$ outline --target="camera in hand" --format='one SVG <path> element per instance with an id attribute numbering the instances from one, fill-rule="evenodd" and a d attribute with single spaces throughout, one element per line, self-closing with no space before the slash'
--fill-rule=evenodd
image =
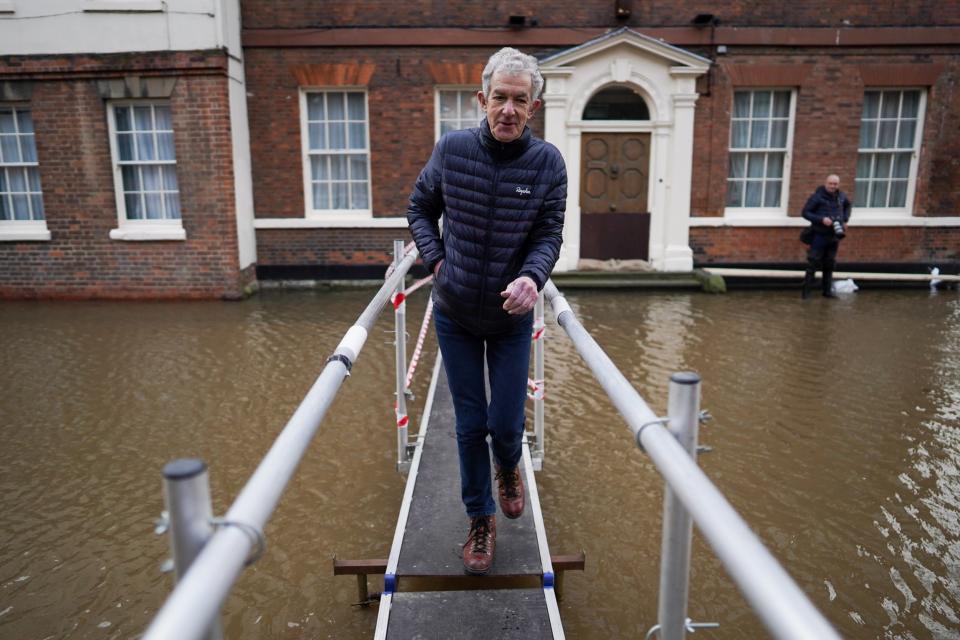
<path id="1" fill-rule="evenodd" d="M 845 235 L 845 230 L 842 224 L 839 220 L 833 220 L 832 226 L 835 235 L 838 239 L 842 239 Z"/>

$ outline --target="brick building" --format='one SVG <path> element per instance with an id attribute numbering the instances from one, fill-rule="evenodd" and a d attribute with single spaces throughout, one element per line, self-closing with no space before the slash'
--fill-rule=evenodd
<path id="1" fill-rule="evenodd" d="M 257 0 L 57 0 L 45 4 L 0 0 L 0 144 L 0 289 L 0 296 L 240 296 L 260 278 L 374 276 L 381 273 L 393 238 L 407 237 L 404 211 L 411 186 L 441 132 L 478 122 L 475 94 L 486 57 L 503 45 L 515 46 L 540 57 L 545 78 L 544 105 L 532 122 L 535 133 L 559 147 L 569 166 L 568 216 L 559 270 L 574 270 L 583 258 L 640 258 L 667 272 L 708 265 L 798 266 L 803 260 L 799 213 L 807 196 L 833 172 L 856 205 L 840 258 L 845 268 L 960 271 L 960 5 L 955 3 L 771 2 L 766 3 L 613 0 L 458 3 L 370 1 L 349 3 Z"/>

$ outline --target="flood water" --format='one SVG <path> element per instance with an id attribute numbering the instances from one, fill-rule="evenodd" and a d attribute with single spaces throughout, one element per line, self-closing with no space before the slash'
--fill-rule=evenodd
<path id="1" fill-rule="evenodd" d="M 570 292 L 573 310 L 656 412 L 665 413 L 669 374 L 680 369 L 703 375 L 703 405 L 715 418 L 701 430 L 701 442 L 715 449 L 699 461 L 708 475 L 845 638 L 960 638 L 960 294 L 911 291 L 863 291 L 839 300 L 801 300 L 795 291 L 734 292 L 719 297 L 696 293 Z M 153 534 L 153 522 L 163 508 L 161 468 L 175 457 L 201 457 L 209 463 L 215 514 L 224 513 L 324 365 L 325 359 L 372 295 L 372 290 L 266 292 L 242 303 L 103 303 L 3 302 L 0 312 L 0 639 L 131 638 L 142 632 L 169 592 L 172 579 L 158 570 L 167 555 L 167 538 Z M 242 575 L 223 611 L 229 638 L 368 638 L 375 627 L 376 608 L 355 608 L 356 580 L 332 575 L 332 558 L 386 558 L 405 481 L 394 469 L 393 365 L 389 315 L 377 325 L 266 530 L 267 554 Z M 662 482 L 560 329 L 547 323 L 547 458 L 538 478 L 552 552 L 586 551 L 587 571 L 567 573 L 561 610 L 568 638 L 641 638 L 656 619 Z M 693 620 L 721 622 L 719 630 L 697 630 L 696 639 L 764 638 L 767 634 L 707 546 L 695 536 L 689 612 Z M 436 348 L 430 340 L 414 382 L 413 424 L 417 424 Z M 408 304 L 409 331 L 415 336 L 426 298 L 418 293 Z"/>

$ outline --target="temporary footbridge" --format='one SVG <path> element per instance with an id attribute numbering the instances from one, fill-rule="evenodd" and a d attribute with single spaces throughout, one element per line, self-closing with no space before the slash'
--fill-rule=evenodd
<path id="1" fill-rule="evenodd" d="M 535 406 L 535 429 L 525 437 L 522 463 L 528 494 L 527 510 L 516 522 L 499 518 L 496 558 L 489 576 L 463 578 L 458 545 L 465 535 L 465 519 L 454 479 L 458 476 L 452 405 L 439 357 L 436 363 L 418 435 L 410 442 L 405 397 L 412 368 L 406 367 L 405 298 L 426 281 L 404 288 L 406 274 L 417 257 L 415 248 L 394 244 L 395 259 L 386 281 L 331 355 L 315 383 L 224 517 L 213 518 L 205 463 L 198 460 L 175 460 L 164 468 L 167 511 L 158 531 L 169 531 L 177 585 L 144 634 L 145 640 L 220 638 L 219 610 L 242 570 L 265 550 L 263 529 L 338 390 L 354 366 L 377 316 L 390 301 L 395 311 L 397 364 L 397 466 L 409 475 L 389 559 L 335 562 L 335 572 L 357 574 L 362 597 L 366 596 L 366 574 L 384 574 L 375 638 L 564 638 L 557 593 L 560 570 L 582 567 L 583 558 L 550 556 L 534 473 L 543 463 L 543 299 L 550 301 L 554 316 L 627 423 L 634 440 L 651 459 L 667 483 L 665 489 L 658 619 L 646 636 L 678 640 L 697 628 L 716 624 L 692 622 L 686 615 L 692 524 L 696 524 L 773 638 L 827 640 L 840 637 L 696 464 L 698 425 L 705 416 L 699 409 L 700 377 L 691 372 L 671 376 L 667 416 L 656 415 L 582 326 L 556 287 L 549 281 L 538 304 L 534 328 L 534 377 L 529 383 Z M 429 306 L 411 363 L 417 362 L 429 317 Z M 445 583 L 458 578 L 469 582 L 447 590 Z"/>

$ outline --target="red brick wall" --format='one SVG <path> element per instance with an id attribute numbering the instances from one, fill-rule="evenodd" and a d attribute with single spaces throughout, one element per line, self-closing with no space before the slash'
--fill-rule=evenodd
<path id="1" fill-rule="evenodd" d="M 687 26 L 698 13 L 714 13 L 725 26 L 843 26 L 845 20 L 855 26 L 870 26 L 956 24 L 960 21 L 960 4 L 938 0 L 917 0 L 913 2 L 884 2 L 820 0 L 797 2 L 788 0 L 708 2 L 697 0 L 632 0 L 632 16 L 626 22 L 615 19 L 615 0 L 529 0 L 525 2 L 437 2 L 433 0 L 369 0 L 362 2 L 312 2 L 308 0 L 277 2 L 273 0 L 246 0 L 241 4 L 244 28 L 351 27 L 428 27 L 432 26 L 497 27 L 506 26 L 509 15 L 524 15 L 536 19 L 540 26 L 613 26 L 623 24 L 636 27 Z"/>
<path id="2" fill-rule="evenodd" d="M 222 52 L 183 54 L 166 54 L 0 59 L 0 79 L 33 78 L 35 83 L 30 106 L 34 120 L 47 226 L 53 238 L 48 242 L 0 242 L 0 297 L 239 297 L 254 278 L 252 269 L 239 272 L 227 80 Z M 118 225 L 105 105 L 97 90 L 96 78 L 117 77 L 118 70 L 179 76 L 170 100 L 175 136 L 178 181 L 186 241 L 134 242 L 111 240 L 108 233 Z"/>
<path id="3" fill-rule="evenodd" d="M 411 238 L 406 228 L 391 229 L 264 229 L 258 230 L 258 263 L 263 266 L 320 265 L 350 265 L 387 266 L 392 260 L 392 242 L 399 239 L 409 242 Z"/>

